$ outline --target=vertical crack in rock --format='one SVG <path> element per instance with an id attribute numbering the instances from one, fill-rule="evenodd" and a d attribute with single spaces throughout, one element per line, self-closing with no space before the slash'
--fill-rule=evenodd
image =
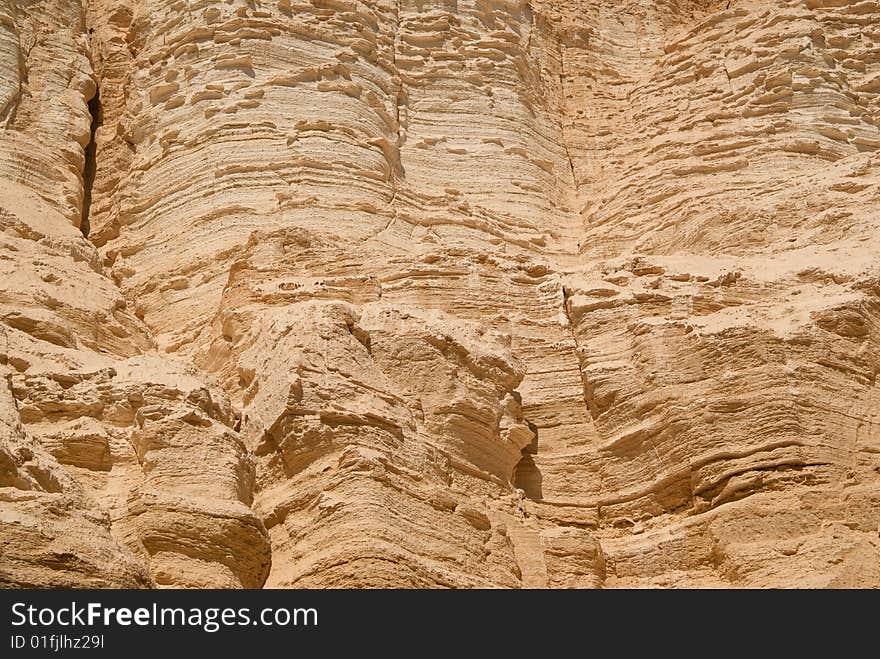
<path id="1" fill-rule="evenodd" d="M 572 179 L 573 191 L 576 202 L 580 189 L 580 183 L 577 176 L 569 145 L 568 131 L 564 117 L 568 103 L 567 80 L 567 68 L 566 64 L 568 47 L 564 43 L 560 45 L 561 52 L 560 57 L 560 84 L 561 106 L 560 128 L 560 138 L 568 163 Z"/>
<path id="2" fill-rule="evenodd" d="M 100 88 L 98 84 L 94 95 L 88 102 L 88 108 L 91 119 L 90 126 L 90 139 L 85 149 L 85 159 L 83 171 L 83 192 L 82 213 L 80 227 L 83 235 L 88 239 L 90 231 L 90 214 L 93 190 L 97 169 L 97 154 L 96 133 L 103 120 L 100 96 Z"/>
<path id="3" fill-rule="evenodd" d="M 574 345 L 575 358 L 583 389 L 583 402 L 589 417 L 595 420 L 596 415 L 594 410 L 590 403 L 591 399 L 589 380 L 583 369 L 582 356 L 582 350 L 572 318 L 569 299 L 571 295 L 567 287 L 563 285 L 562 290 L 563 295 L 562 308 L 566 321 L 567 327 Z"/>
<path id="4" fill-rule="evenodd" d="M 534 424 L 526 420 L 527 424 L 534 436 L 532 443 L 522 449 L 522 457 L 514 468 L 512 480 L 516 488 L 523 490 L 527 498 L 537 501 L 543 499 L 542 482 L 542 475 L 533 457 L 538 453 L 539 439 L 539 428 Z"/>
<path id="5" fill-rule="evenodd" d="M 3 60 L 0 76 L 0 127 L 9 128 L 13 124 L 27 76 L 27 69 L 26 64 L 29 48 L 23 48 L 20 32 L 15 22 L 17 10 L 14 3 L 4 10 L 0 5 L 0 52 L 2 52 Z"/>

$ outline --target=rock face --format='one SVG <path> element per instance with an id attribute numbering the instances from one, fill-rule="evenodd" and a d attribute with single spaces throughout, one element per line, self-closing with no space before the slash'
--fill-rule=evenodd
<path id="1" fill-rule="evenodd" d="M 880 4 L 871 0 L 243 0 L 182 2 L 163 0 L 0 0 L 0 587 L 880 587 Z"/>

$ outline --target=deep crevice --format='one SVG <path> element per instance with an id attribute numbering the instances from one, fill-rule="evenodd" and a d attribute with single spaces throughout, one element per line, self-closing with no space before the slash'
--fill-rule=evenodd
<path id="1" fill-rule="evenodd" d="M 100 98 L 100 90 L 96 90 L 94 97 L 88 101 L 88 108 L 91 118 L 90 139 L 85 151 L 85 160 L 83 172 L 83 198 L 80 228 L 83 235 L 88 238 L 90 231 L 90 212 L 92 201 L 92 190 L 96 174 L 96 133 L 102 122 L 102 110 Z"/>
<path id="2" fill-rule="evenodd" d="M 533 442 L 522 449 L 522 457 L 514 468 L 513 475 L 513 482 L 515 487 L 523 491 L 528 499 L 539 501 L 543 499 L 542 485 L 543 477 L 533 457 L 538 451 L 538 427 L 533 423 L 526 421 L 533 433 Z"/>

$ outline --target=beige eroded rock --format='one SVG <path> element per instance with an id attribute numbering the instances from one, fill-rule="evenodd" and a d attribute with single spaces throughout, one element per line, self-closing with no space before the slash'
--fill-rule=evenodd
<path id="1" fill-rule="evenodd" d="M 284 1 L 0 0 L 0 585 L 21 587 L 880 587 L 880 174 L 880 7 L 876 3 L 811 0 L 396 0 Z"/>

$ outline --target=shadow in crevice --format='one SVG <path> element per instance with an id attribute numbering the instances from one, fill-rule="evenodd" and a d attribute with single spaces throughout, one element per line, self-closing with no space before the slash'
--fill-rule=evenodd
<path id="1" fill-rule="evenodd" d="M 103 120 L 99 89 L 88 103 L 88 109 L 91 117 L 90 140 L 85 150 L 85 160 L 83 174 L 83 198 L 80 228 L 83 235 L 88 238 L 90 231 L 90 212 L 92 201 L 92 190 L 96 174 L 97 165 L 96 160 L 96 133 Z"/>
<path id="2" fill-rule="evenodd" d="M 543 499 L 542 486 L 542 475 L 535 462 L 533 456 L 538 452 L 538 427 L 529 422 L 529 426 L 533 432 L 534 436 L 532 443 L 522 449 L 522 457 L 515 467 L 513 473 L 513 482 L 515 487 L 524 491 L 526 497 L 533 500 L 539 500 Z"/>

